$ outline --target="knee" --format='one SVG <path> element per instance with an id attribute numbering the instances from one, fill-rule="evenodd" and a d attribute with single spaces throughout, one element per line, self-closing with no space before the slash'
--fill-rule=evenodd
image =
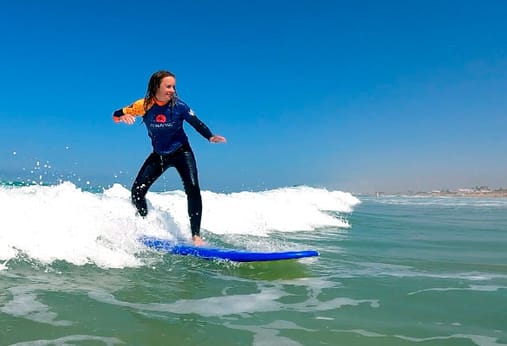
<path id="1" fill-rule="evenodd" d="M 183 185 L 184 189 L 187 194 L 193 194 L 200 193 L 200 187 L 197 179 L 195 178 L 192 178 L 188 179 L 183 179 Z"/>
<path id="2" fill-rule="evenodd" d="M 187 196 L 196 197 L 200 198 L 201 197 L 200 193 L 200 189 L 199 185 L 193 184 L 187 184 L 189 185 L 185 185 L 185 191 L 187 195 Z"/>

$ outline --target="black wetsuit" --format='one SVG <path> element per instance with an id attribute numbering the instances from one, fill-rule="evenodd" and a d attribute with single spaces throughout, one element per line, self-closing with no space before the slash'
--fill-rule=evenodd
<path id="1" fill-rule="evenodd" d="M 202 202 L 199 185 L 197 168 L 195 158 L 183 128 L 183 122 L 186 121 L 190 124 L 204 137 L 209 140 L 213 135 L 207 126 L 203 123 L 183 101 L 178 99 L 165 105 L 154 104 L 143 114 L 143 121 L 147 127 L 154 151 L 147 158 L 141 168 L 132 187 L 132 201 L 141 216 L 146 216 L 148 212 L 145 196 L 153 183 L 170 167 L 174 167 L 180 175 L 187 198 L 192 236 L 200 234 L 200 228 L 202 212 Z M 125 114 L 139 115 L 144 113 L 144 100 L 139 100 L 131 105 L 115 112 L 112 117 L 117 121 Z"/>
<path id="2" fill-rule="evenodd" d="M 175 167 L 180 176 L 187 196 L 188 208 L 188 212 L 190 220 L 192 236 L 200 234 L 200 230 L 202 207 L 202 203 L 195 157 L 188 143 L 187 143 L 171 154 L 161 154 L 151 153 L 145 161 L 138 174 L 132 187 L 132 201 L 141 216 L 147 215 L 147 205 L 145 196 L 152 184 L 170 167 Z"/>

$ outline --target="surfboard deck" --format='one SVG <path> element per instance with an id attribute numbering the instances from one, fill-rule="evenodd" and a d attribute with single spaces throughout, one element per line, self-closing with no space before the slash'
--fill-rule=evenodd
<path id="1" fill-rule="evenodd" d="M 185 244 L 176 244 L 168 240 L 152 237 L 143 237 L 139 239 L 147 247 L 179 255 L 190 255 L 210 260 L 217 259 L 227 260 L 237 262 L 277 261 L 281 260 L 285 260 L 319 256 L 318 251 L 312 250 L 293 251 L 271 252 L 261 252 L 212 247 L 202 247 Z"/>

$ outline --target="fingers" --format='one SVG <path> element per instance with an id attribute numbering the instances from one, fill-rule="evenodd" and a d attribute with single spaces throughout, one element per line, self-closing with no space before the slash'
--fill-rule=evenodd
<path id="1" fill-rule="evenodd" d="M 226 138 L 222 136 L 218 135 L 216 135 L 210 138 L 210 142 L 215 143 L 226 143 Z"/>
<path id="2" fill-rule="evenodd" d="M 132 115 L 128 114 L 126 114 L 122 116 L 121 119 L 123 122 L 129 125 L 131 125 L 135 123 L 136 117 Z"/>

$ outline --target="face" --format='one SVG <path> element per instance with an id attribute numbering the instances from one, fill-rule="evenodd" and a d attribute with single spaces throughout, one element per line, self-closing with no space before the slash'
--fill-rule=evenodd
<path id="1" fill-rule="evenodd" d="M 172 99 L 172 98 L 175 93 L 176 81 L 174 77 L 168 76 L 162 79 L 159 87 L 155 95 L 156 99 L 162 102 L 166 102 Z"/>

